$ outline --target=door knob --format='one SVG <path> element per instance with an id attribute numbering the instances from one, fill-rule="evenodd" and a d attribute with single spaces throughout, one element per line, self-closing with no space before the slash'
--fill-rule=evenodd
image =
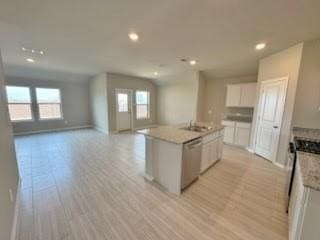
<path id="1" fill-rule="evenodd" d="M 273 128 L 277 129 L 279 127 L 277 126 L 273 126 Z"/>

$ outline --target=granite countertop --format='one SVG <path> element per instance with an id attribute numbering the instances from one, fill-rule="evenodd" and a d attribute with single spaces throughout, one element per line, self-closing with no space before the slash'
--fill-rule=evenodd
<path id="1" fill-rule="evenodd" d="M 318 154 L 307 153 L 299 151 L 297 151 L 298 163 L 299 164 L 303 182 L 303 185 L 310 188 L 315 190 L 320 191 L 320 155 Z M 297 139 L 305 139 L 316 140 L 320 141 L 320 129 L 315 129 L 299 128 L 295 127 L 294 129 L 293 127 L 293 136 Z"/>
<path id="2" fill-rule="evenodd" d="M 152 128 L 145 129 L 139 130 L 137 132 L 144 135 L 156 138 L 173 143 L 177 144 L 181 144 L 206 135 L 223 129 L 224 127 L 220 125 L 211 124 L 207 123 L 196 123 L 198 127 L 199 126 L 208 126 L 212 127 L 212 129 L 205 132 L 198 132 L 181 129 L 182 128 L 188 126 L 188 124 L 182 124 L 171 126 L 160 126 Z"/>
<path id="3" fill-rule="evenodd" d="M 304 186 L 315 190 L 320 191 L 320 155 L 302 152 L 299 151 L 297 152 L 298 162 L 300 166 L 300 169 Z"/>

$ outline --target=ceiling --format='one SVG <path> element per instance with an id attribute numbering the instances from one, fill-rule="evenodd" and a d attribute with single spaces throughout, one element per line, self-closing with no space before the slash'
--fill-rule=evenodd
<path id="1" fill-rule="evenodd" d="M 271 0 L 267 1 L 247 0 L 134 0 L 79 0 L 75 1 L 29 0 L 0 0 L 0 45 L 5 65 L 5 70 L 8 75 L 33 77 L 48 79 L 56 78 L 75 80 L 86 79 L 95 74 L 107 71 L 155 79 L 159 82 L 168 75 L 191 69 L 206 70 L 211 77 L 219 78 L 253 74 L 257 72 L 258 59 L 303 41 L 320 37 L 320 0 Z M 35 63 L 24 61 L 29 55 L 21 50 L 22 46 L 44 50 L 46 54 L 33 56 Z M 137 32 L 141 39 L 136 43 L 129 41 L 128 34 L 131 30 Z M 257 42 L 267 42 L 267 48 L 258 52 L 253 48 Z M 195 66 L 181 62 L 180 58 L 196 59 L 199 63 Z M 160 72 L 158 76 L 153 75 L 154 71 Z"/>

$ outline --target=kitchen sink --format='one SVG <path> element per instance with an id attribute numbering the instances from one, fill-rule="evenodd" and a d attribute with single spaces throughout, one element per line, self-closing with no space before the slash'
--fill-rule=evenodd
<path id="1" fill-rule="evenodd" d="M 202 126 L 192 125 L 194 126 L 190 126 L 181 128 L 181 129 L 190 131 L 199 132 L 206 132 L 212 129 L 212 127 Z"/>

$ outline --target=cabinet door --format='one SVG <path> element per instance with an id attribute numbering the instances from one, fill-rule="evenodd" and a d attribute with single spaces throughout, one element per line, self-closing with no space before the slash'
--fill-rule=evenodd
<path id="1" fill-rule="evenodd" d="M 224 142 L 227 143 L 232 143 L 230 144 L 234 143 L 234 133 L 235 129 L 234 127 L 226 126 L 225 125 L 224 132 Z"/>
<path id="2" fill-rule="evenodd" d="M 241 89 L 240 85 L 227 85 L 227 93 L 226 102 L 226 106 L 229 107 L 239 106 L 240 104 L 241 93 Z"/>
<path id="3" fill-rule="evenodd" d="M 203 172 L 207 169 L 209 165 L 210 153 L 210 143 L 205 143 L 207 144 L 204 144 L 202 148 L 201 165 L 201 172 Z"/>
<path id="4" fill-rule="evenodd" d="M 210 153 L 209 166 L 211 165 L 218 160 L 218 156 L 219 142 L 219 138 L 217 138 L 211 142 L 210 143 Z"/>
<path id="5" fill-rule="evenodd" d="M 236 127 L 234 137 L 234 144 L 246 147 L 249 145 L 250 134 L 250 130 L 251 129 L 247 128 Z"/>
<path id="6" fill-rule="evenodd" d="M 253 107 L 255 106 L 256 98 L 257 84 L 255 83 L 251 83 L 249 84 L 245 84 L 241 85 L 241 89 L 240 106 L 243 107 Z"/>
<path id="7" fill-rule="evenodd" d="M 218 143 L 219 141 L 218 154 L 218 160 L 221 159 L 222 159 L 223 149 L 223 137 L 221 137 L 223 136 L 219 137 Z"/>
<path id="8" fill-rule="evenodd" d="M 303 212 L 304 211 L 303 206 L 305 203 L 305 198 L 304 200 L 305 193 L 305 189 L 302 182 L 302 178 L 300 174 L 300 171 L 299 164 L 297 164 L 294 178 L 292 188 L 290 199 L 289 212 L 288 224 L 289 230 L 289 239 L 291 240 L 300 238 L 302 223 L 301 223 Z"/>

